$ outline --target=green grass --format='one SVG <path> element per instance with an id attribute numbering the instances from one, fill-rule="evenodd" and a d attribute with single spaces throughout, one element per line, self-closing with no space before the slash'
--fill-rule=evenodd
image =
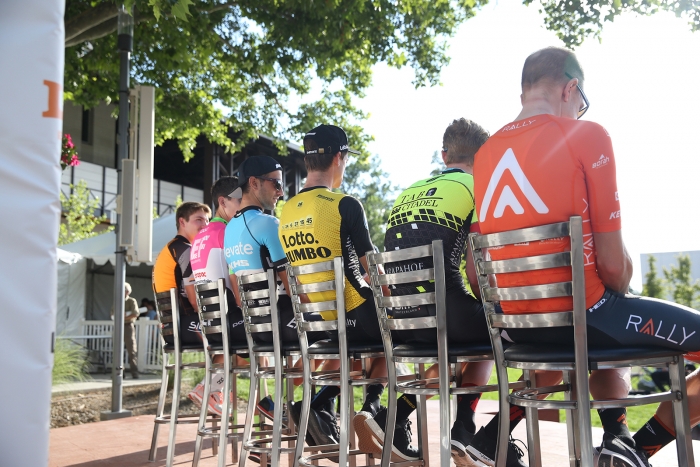
<path id="1" fill-rule="evenodd" d="M 57 384 L 74 381 L 85 381 L 88 377 L 86 372 L 87 360 L 87 353 L 83 347 L 72 342 L 66 339 L 56 339 L 54 350 L 54 364 L 52 370 L 52 384 Z"/>
<path id="2" fill-rule="evenodd" d="M 627 419 L 628 425 L 631 431 L 637 431 L 653 416 L 659 404 L 651 404 L 642 406 L 630 407 L 627 410 Z M 596 410 L 591 410 L 591 416 L 592 426 L 601 427 L 600 419 Z M 515 381 L 521 376 L 521 371 L 514 369 L 508 369 L 509 381 Z M 494 392 L 482 394 L 482 399 L 494 400 L 498 400 L 498 394 Z M 563 400 L 563 393 L 557 393 L 550 397 L 554 400 Z M 495 371 L 490 378 L 489 384 L 496 384 L 497 380 Z M 561 411 L 561 423 L 566 422 L 566 411 Z"/>

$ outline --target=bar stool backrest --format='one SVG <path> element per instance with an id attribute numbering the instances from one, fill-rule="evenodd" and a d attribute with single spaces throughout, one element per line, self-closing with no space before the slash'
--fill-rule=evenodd
<path id="1" fill-rule="evenodd" d="M 281 344 L 279 322 L 279 314 L 277 304 L 277 284 L 274 269 L 263 272 L 238 276 L 238 287 L 241 303 L 241 307 L 248 345 L 251 353 L 255 344 L 255 333 L 272 332 L 275 358 L 279 358 L 278 351 L 281 352 Z"/>
<path id="2" fill-rule="evenodd" d="M 286 265 L 290 290 L 302 355 L 307 358 L 308 341 L 306 333 L 316 331 L 328 331 L 337 330 L 341 357 L 347 360 L 347 342 L 345 314 L 344 273 L 343 261 L 342 257 L 337 257 L 330 260 L 309 265 L 299 266 Z M 300 295 L 317 292 L 328 292 L 335 291 L 335 299 L 309 303 L 301 303 Z M 324 318 L 333 317 L 336 319 L 329 319 L 322 321 L 305 321 L 304 313 L 324 313 Z M 324 279 L 316 282 L 311 282 L 308 276 L 312 274 L 319 278 L 319 273 L 326 273 Z"/>
<path id="3" fill-rule="evenodd" d="M 226 286 L 223 278 L 218 281 L 195 285 L 196 298 L 197 302 L 197 310 L 200 320 L 200 328 L 204 346 L 211 349 L 210 340 L 217 337 L 220 342 L 223 349 L 229 349 L 229 339 L 227 322 L 226 317 L 227 313 Z"/>
<path id="4" fill-rule="evenodd" d="M 155 301 L 157 316 L 160 324 L 159 329 L 163 348 L 174 346 L 176 351 L 180 351 L 179 320 L 179 312 L 178 289 L 172 288 L 165 292 L 155 293 Z"/>
<path id="5" fill-rule="evenodd" d="M 368 260 L 370 279 L 383 338 L 391 343 L 391 330 L 436 329 L 439 343 L 444 342 L 446 352 L 447 332 L 445 295 L 446 291 L 443 246 L 441 240 L 434 240 L 432 244 L 381 253 L 371 251 L 366 254 Z M 435 292 L 423 292 L 416 290 L 415 294 L 383 297 L 382 286 L 393 286 L 426 281 L 434 281 Z M 393 273 L 380 273 L 379 268 L 389 263 L 404 261 L 417 261 L 423 259 L 431 259 L 434 267 L 412 271 Z M 400 314 L 390 317 L 392 307 L 412 307 L 422 305 L 436 305 L 436 316 L 412 318 L 401 318 Z M 390 358 L 389 352 L 386 358 Z M 385 349 L 390 352 L 390 348 Z"/>
<path id="6" fill-rule="evenodd" d="M 590 427 L 590 418 L 588 386 L 588 359 L 582 221 L 581 216 L 571 216 L 570 221 L 484 235 L 469 234 L 474 260 L 494 353 L 499 380 L 507 381 L 504 350 L 500 335 L 503 329 L 513 328 L 574 327 L 574 350 L 577 385 L 577 399 L 582 408 L 579 412 L 581 425 Z M 568 236 L 571 251 L 494 261 L 487 260 L 486 251 L 491 248 L 530 242 L 535 242 Z M 571 281 L 537 285 L 513 287 L 494 287 L 489 280 L 489 275 L 541 270 L 566 267 L 571 269 Z M 500 301 L 517 300 L 533 300 L 571 296 L 573 300 L 573 310 L 560 312 L 539 312 L 523 314 L 506 314 L 496 311 Z"/>

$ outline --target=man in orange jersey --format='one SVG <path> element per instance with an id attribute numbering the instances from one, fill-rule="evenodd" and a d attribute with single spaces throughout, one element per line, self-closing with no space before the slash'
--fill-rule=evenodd
<path id="1" fill-rule="evenodd" d="M 574 54 L 567 50 L 553 47 L 537 51 L 526 59 L 522 75 L 522 111 L 512 123 L 507 124 L 492 136 L 476 155 L 474 170 L 476 207 L 482 233 L 491 233 L 566 221 L 575 214 L 583 218 L 585 278 L 589 347 L 633 346 L 657 346 L 689 351 L 700 349 L 700 313 L 672 303 L 627 295 L 632 274 L 632 263 L 622 240 L 621 218 L 614 157 L 610 135 L 599 124 L 578 120 L 590 106 L 583 90 L 584 73 Z M 600 465 L 648 466 L 647 453 L 635 443 L 627 427 L 625 408 L 598 410 L 605 433 L 597 457 Z M 625 370 L 603 370 L 591 372 L 590 389 L 593 396 L 600 399 L 625 397 L 629 390 L 629 373 Z M 562 268 L 530 273 L 501 275 L 497 278 L 501 286 L 519 286 L 571 280 L 570 271 Z M 529 255 L 567 251 L 568 240 L 563 239 L 508 247 L 490 251 L 493 260 Z M 502 301 L 503 313 L 551 312 L 571 310 L 571 297 L 528 301 Z M 572 335 L 555 328 L 508 331 L 509 338 L 517 342 L 533 341 L 565 344 L 572 341 Z M 478 465 L 491 465 L 487 444 L 476 447 L 478 434 L 468 450 Z M 558 372 L 538 376 L 538 383 L 546 386 L 559 381 Z M 521 411 L 514 409 L 511 413 L 511 430 L 522 417 Z M 495 437 L 495 426 L 484 427 L 485 438 Z"/>
<path id="2" fill-rule="evenodd" d="M 202 342 L 199 326 L 199 317 L 195 310 L 197 309 L 194 281 L 190 259 L 191 243 L 199 231 L 208 225 L 211 213 L 211 209 L 206 205 L 194 202 L 184 202 L 176 210 L 177 235 L 162 249 L 157 258 L 152 271 L 152 284 L 154 293 L 164 292 L 174 288 L 178 289 L 180 329 L 180 343 L 191 344 Z M 171 343 L 172 334 L 164 338 Z M 167 329 L 172 323 L 163 326 Z"/>

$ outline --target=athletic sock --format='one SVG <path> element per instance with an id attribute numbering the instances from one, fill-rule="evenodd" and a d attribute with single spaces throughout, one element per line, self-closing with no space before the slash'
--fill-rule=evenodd
<path id="1" fill-rule="evenodd" d="M 323 386 L 321 390 L 315 395 L 310 404 L 312 409 L 316 410 L 320 410 L 326 405 L 327 401 L 335 397 L 340 394 L 340 388 L 336 386 Z"/>
<path id="2" fill-rule="evenodd" d="M 417 404 L 417 400 L 415 395 L 409 394 L 403 394 L 398 398 L 397 403 L 397 409 L 396 418 L 397 422 L 402 421 L 408 418 L 412 412 L 416 409 Z"/>
<path id="3" fill-rule="evenodd" d="M 457 405 L 456 420 L 461 421 L 468 432 L 473 433 L 477 432 L 474 418 L 475 414 L 475 410 L 481 396 L 480 392 L 475 394 L 463 394 L 458 396 L 457 401 Z M 472 387 L 477 385 L 470 383 L 463 383 L 461 387 Z"/>
<path id="4" fill-rule="evenodd" d="M 221 374 L 212 374 L 211 380 L 210 383 L 210 393 L 218 392 L 222 392 L 225 380 L 224 376 Z"/>
<path id="5" fill-rule="evenodd" d="M 635 442 L 628 428 L 626 417 L 626 408 L 621 407 L 619 408 L 599 409 L 598 412 L 604 431 L 616 436 L 629 446 L 635 448 Z"/>
<path id="6" fill-rule="evenodd" d="M 657 415 L 654 415 L 633 437 L 637 447 L 643 449 L 650 458 L 657 452 L 666 445 L 675 440 L 675 431 L 668 427 L 660 421 Z"/>
<path id="7" fill-rule="evenodd" d="M 525 418 L 525 413 L 523 407 L 516 406 L 511 404 L 509 412 L 510 412 L 510 422 L 509 433 L 511 433 L 520 421 Z M 498 414 L 492 418 L 492 419 L 484 428 L 484 435 L 490 438 L 496 439 L 498 435 L 499 419 L 500 414 Z"/>
<path id="8" fill-rule="evenodd" d="M 372 385 L 368 385 L 366 389 L 366 398 L 363 406 L 363 410 L 371 405 L 374 413 L 378 412 L 380 405 L 380 399 L 382 394 L 384 390 L 384 386 L 381 384 L 374 384 Z"/>

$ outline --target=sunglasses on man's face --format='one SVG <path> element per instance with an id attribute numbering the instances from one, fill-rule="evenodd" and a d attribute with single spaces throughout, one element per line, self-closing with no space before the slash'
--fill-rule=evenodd
<path id="1" fill-rule="evenodd" d="M 273 178 L 257 177 L 255 177 L 261 180 L 268 181 L 272 182 L 275 189 L 275 190 L 280 191 L 282 190 L 282 181 L 278 179 Z"/>
<path id="2" fill-rule="evenodd" d="M 578 112 L 577 119 L 580 119 L 586 112 L 589 108 L 590 105 L 586 95 L 577 82 L 577 88 L 580 93 L 582 97 L 583 103 L 582 107 L 580 108 Z M 565 74 L 569 79 L 573 79 L 574 78 L 570 74 L 565 72 Z"/>

